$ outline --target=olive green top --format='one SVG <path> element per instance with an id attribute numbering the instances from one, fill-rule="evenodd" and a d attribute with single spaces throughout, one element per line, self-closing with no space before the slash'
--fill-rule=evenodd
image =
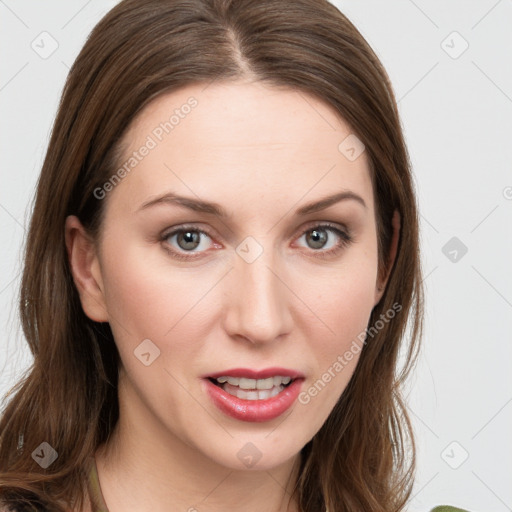
<path id="1" fill-rule="evenodd" d="M 434 508 L 431 512 L 468 512 L 467 510 L 458 508 L 452 506 L 442 505 L 443 506 L 438 506 Z"/>
<path id="2" fill-rule="evenodd" d="M 88 486 L 90 498 L 91 502 L 92 512 L 109 512 L 108 508 L 104 500 L 99 481 L 96 464 L 95 458 L 91 456 L 91 469 L 89 473 Z"/>
<path id="3" fill-rule="evenodd" d="M 109 512 L 108 508 L 103 497 L 98 477 L 96 463 L 94 457 L 91 457 L 91 469 L 89 475 L 88 485 L 92 507 L 92 512 Z M 451 506 L 443 505 L 434 508 L 429 512 L 469 512 L 469 511 Z"/>

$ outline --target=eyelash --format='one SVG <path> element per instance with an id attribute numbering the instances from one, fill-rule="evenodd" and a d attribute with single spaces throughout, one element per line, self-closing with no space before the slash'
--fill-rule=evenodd
<path id="1" fill-rule="evenodd" d="M 322 223 L 311 227 L 302 232 L 301 236 L 315 230 L 320 230 L 324 229 L 333 232 L 339 236 L 340 241 L 335 247 L 325 251 L 319 250 L 312 250 L 319 258 L 328 258 L 333 256 L 350 244 L 353 240 L 352 235 L 348 232 L 342 230 L 335 225 L 328 223 Z M 186 256 L 179 252 L 166 246 L 164 243 L 171 237 L 182 232 L 193 231 L 212 238 L 208 232 L 190 225 L 184 225 L 169 232 L 165 232 L 161 235 L 160 240 L 165 251 L 169 253 L 174 258 L 183 261 L 191 261 L 201 257 L 201 253 L 197 253 L 197 255 L 188 255 Z"/>

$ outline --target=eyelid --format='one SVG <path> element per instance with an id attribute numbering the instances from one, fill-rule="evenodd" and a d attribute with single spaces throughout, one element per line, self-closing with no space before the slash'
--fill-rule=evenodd
<path id="1" fill-rule="evenodd" d="M 336 229 L 343 231 L 347 234 L 350 234 L 350 230 L 345 224 L 337 222 L 325 221 L 311 221 L 302 226 L 299 231 L 301 235 L 305 232 L 314 228 L 319 227 L 326 227 Z"/>
<path id="2" fill-rule="evenodd" d="M 165 239 L 172 235 L 176 234 L 176 233 L 188 230 L 198 232 L 205 234 L 210 237 L 211 236 L 208 230 L 202 228 L 195 224 L 181 224 L 165 229 L 160 236 L 161 238 Z"/>

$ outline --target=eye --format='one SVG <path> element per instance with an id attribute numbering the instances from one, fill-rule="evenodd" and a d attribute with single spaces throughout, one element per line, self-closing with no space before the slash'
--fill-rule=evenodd
<path id="1" fill-rule="evenodd" d="M 207 232 L 191 226 L 189 227 L 183 226 L 178 229 L 176 229 L 163 235 L 161 238 L 165 250 L 171 254 L 175 258 L 182 260 L 189 260 L 198 257 L 193 253 L 205 251 L 207 248 L 203 242 L 205 236 L 211 240 L 211 238 Z M 179 249 L 170 248 L 167 246 L 171 245 L 175 247 L 175 243 Z"/>
<path id="2" fill-rule="evenodd" d="M 301 236 L 299 240 L 304 238 L 309 246 L 316 253 L 315 256 L 326 257 L 332 256 L 336 254 L 352 242 L 352 236 L 347 232 L 334 225 L 328 224 L 320 224 L 309 229 Z M 334 233 L 335 236 L 329 236 L 328 233 Z M 325 248 L 326 244 L 328 245 L 327 249 Z"/>

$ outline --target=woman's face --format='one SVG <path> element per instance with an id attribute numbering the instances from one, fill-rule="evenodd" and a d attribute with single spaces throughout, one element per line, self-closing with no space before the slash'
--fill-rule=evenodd
<path id="1" fill-rule="evenodd" d="M 96 321 L 109 321 L 122 361 L 119 386 L 121 411 L 146 438 L 139 441 L 160 450 L 180 444 L 208 461 L 235 469 L 268 469 L 291 459 L 320 429 L 347 385 L 357 363 L 362 337 L 372 309 L 381 297 L 377 275 L 378 258 L 374 202 L 366 154 L 348 126 L 326 105 L 306 93 L 254 83 L 236 83 L 190 86 L 156 99 L 139 114 L 124 138 L 125 150 L 113 177 L 96 194 L 104 199 L 106 209 L 98 251 L 87 259 L 92 278 L 79 285 L 84 311 Z M 210 381 L 210 377 L 232 377 L 228 383 Z"/>

